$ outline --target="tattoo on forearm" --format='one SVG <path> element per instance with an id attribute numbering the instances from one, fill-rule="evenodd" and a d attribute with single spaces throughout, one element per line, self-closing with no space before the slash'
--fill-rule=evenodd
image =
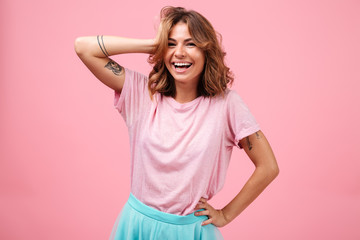
<path id="1" fill-rule="evenodd" d="M 122 74 L 123 67 L 119 65 L 119 64 L 112 60 L 110 60 L 104 67 L 109 69 L 110 70 L 116 75 L 118 75 L 118 76 Z"/>

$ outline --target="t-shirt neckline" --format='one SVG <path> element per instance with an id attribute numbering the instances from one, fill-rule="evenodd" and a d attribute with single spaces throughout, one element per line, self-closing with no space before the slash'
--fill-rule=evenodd
<path id="1" fill-rule="evenodd" d="M 173 97 L 169 96 L 164 96 L 165 98 L 172 107 L 178 110 L 183 110 L 191 108 L 193 106 L 198 103 L 203 96 L 199 96 L 193 100 L 189 102 L 183 103 L 181 103 L 175 100 Z"/>

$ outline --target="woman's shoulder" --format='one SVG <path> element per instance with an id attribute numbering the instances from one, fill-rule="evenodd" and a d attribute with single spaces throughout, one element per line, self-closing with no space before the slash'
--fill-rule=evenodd
<path id="1" fill-rule="evenodd" d="M 230 101 L 235 98 L 240 97 L 240 95 L 235 91 L 237 90 L 232 89 L 227 87 L 224 91 L 223 94 L 218 94 L 215 98 L 219 99 L 219 101 L 223 101 L 226 102 Z"/>
<path id="2" fill-rule="evenodd" d="M 226 106 L 226 108 L 232 108 L 236 106 L 241 106 L 245 104 L 243 99 L 237 91 L 237 90 L 229 88 L 226 88 L 224 92 L 224 94 L 220 94 L 215 97 L 215 102 L 221 102 L 223 106 Z"/>

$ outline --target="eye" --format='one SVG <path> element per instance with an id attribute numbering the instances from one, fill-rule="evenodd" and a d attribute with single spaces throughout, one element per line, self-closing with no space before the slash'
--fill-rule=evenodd
<path id="1" fill-rule="evenodd" d="M 168 42 L 168 47 L 176 46 L 176 44 L 172 42 Z"/>
<path id="2" fill-rule="evenodd" d="M 186 45 L 189 46 L 196 47 L 196 44 L 192 42 L 190 42 Z"/>

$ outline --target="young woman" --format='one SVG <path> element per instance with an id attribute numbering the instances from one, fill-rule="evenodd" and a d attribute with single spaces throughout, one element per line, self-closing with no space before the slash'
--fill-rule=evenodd
<path id="1" fill-rule="evenodd" d="M 75 40 L 75 50 L 82 61 L 97 78 L 115 92 L 114 104 L 124 119 L 128 128 L 131 153 L 131 194 L 114 225 L 111 239 L 223 239 L 218 228 L 227 225 L 241 213 L 266 187 L 278 174 L 279 170 L 274 155 L 268 142 L 251 113 L 238 94 L 226 86 L 232 83 L 233 78 L 229 69 L 224 62 L 224 55 L 215 31 L 207 19 L 195 11 L 188 11 L 183 8 L 166 7 L 161 10 L 161 21 L 156 39 L 132 39 L 112 36 L 80 37 Z M 244 149 L 256 168 L 244 186 L 231 202 L 221 209 L 216 209 L 208 202 L 223 186 L 233 146 Z M 108 56 L 126 53 L 149 53 L 149 61 L 154 67 L 148 76 L 124 68 L 109 58 Z"/>

